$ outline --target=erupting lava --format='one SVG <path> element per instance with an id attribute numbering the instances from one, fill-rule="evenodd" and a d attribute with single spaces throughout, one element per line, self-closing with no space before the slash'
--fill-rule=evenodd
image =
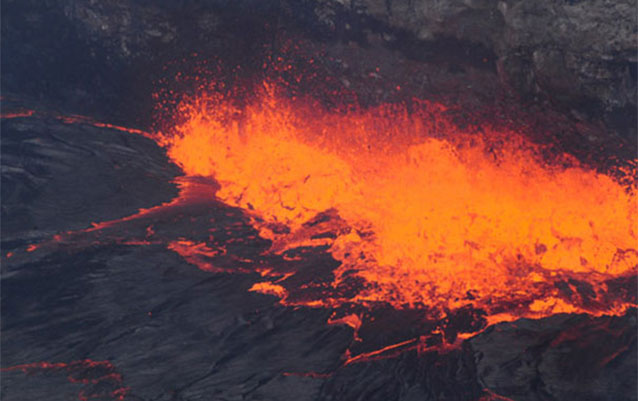
<path id="1" fill-rule="evenodd" d="M 392 356 L 409 349 L 446 351 L 490 325 L 523 317 L 540 318 L 559 313 L 587 313 L 593 315 L 620 315 L 636 305 L 635 280 L 638 269 L 638 209 L 634 159 L 630 168 L 601 172 L 579 163 L 574 157 L 533 142 L 515 128 L 498 128 L 488 123 L 460 128 L 453 118 L 454 112 L 441 104 L 414 99 L 408 105 L 386 104 L 368 109 L 351 106 L 328 108 L 311 99 L 284 95 L 279 86 L 266 82 L 251 98 L 216 89 L 181 101 L 163 121 L 164 128 L 154 133 L 103 123 L 81 116 L 54 116 L 66 124 L 85 124 L 146 136 L 167 149 L 167 154 L 187 175 L 176 180 L 181 194 L 174 200 L 117 220 L 95 223 L 88 229 L 57 234 L 48 242 L 28 245 L 23 255 L 65 243 L 78 248 L 94 243 L 132 245 L 162 244 L 202 270 L 213 272 L 258 273 L 263 277 L 250 290 L 279 297 L 281 304 L 324 307 L 334 311 L 327 323 L 349 325 L 354 331 L 353 344 L 344 355 L 344 364 Z M 390 311 L 400 327 L 384 327 L 384 311 Z M 242 210 L 221 212 L 219 201 Z M 389 332 L 383 339 L 373 339 L 376 329 Z M 193 229 L 179 231 L 184 222 Z"/>
<path id="2" fill-rule="evenodd" d="M 585 312 L 593 314 L 616 314 L 635 304 L 635 299 L 628 299 L 607 288 L 611 280 L 635 275 L 638 261 L 636 225 L 637 202 L 633 172 L 628 173 L 630 185 L 622 184 L 617 177 L 594 171 L 566 155 L 553 153 L 514 131 L 487 126 L 459 128 L 447 118 L 445 106 L 416 100 L 412 106 L 385 105 L 369 109 L 328 110 L 308 100 L 290 99 L 278 94 L 276 86 L 264 84 L 262 92 L 246 105 L 237 108 L 230 97 L 217 93 L 202 95 L 179 105 L 180 123 L 158 135 L 158 141 L 188 176 L 212 176 L 222 186 L 215 195 L 227 204 L 245 209 L 262 236 L 272 241 L 271 253 L 294 259 L 292 250 L 323 245 L 340 264 L 334 273 L 334 282 L 316 288 L 314 299 L 296 299 L 288 292 L 285 280 L 258 283 L 253 289 L 279 296 L 287 304 L 335 307 L 347 304 L 387 303 L 396 308 L 420 308 L 439 320 L 451 311 L 470 306 L 485 312 L 490 323 L 522 317 L 541 317 L 562 312 Z"/>

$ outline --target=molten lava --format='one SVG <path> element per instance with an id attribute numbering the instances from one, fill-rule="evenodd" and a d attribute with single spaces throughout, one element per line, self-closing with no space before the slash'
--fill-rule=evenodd
<path id="1" fill-rule="evenodd" d="M 482 126 L 460 128 L 447 117 L 445 106 L 417 100 L 411 107 L 385 105 L 369 109 L 328 110 L 309 100 L 290 99 L 280 95 L 276 87 L 265 83 L 262 91 L 251 101 L 238 108 L 230 97 L 215 92 L 182 102 L 179 108 L 180 123 L 158 135 L 157 140 L 188 176 L 213 176 L 221 187 L 215 195 L 226 204 L 244 209 L 262 237 L 272 240 L 270 253 L 294 259 L 290 251 L 323 245 L 341 265 L 335 270 L 332 284 L 317 289 L 315 299 L 290 299 L 284 281 L 256 283 L 253 290 L 276 295 L 289 304 L 333 307 L 349 304 L 369 305 L 386 302 L 396 308 L 418 308 L 441 320 L 450 312 L 468 306 L 484 311 L 490 323 L 522 317 L 542 317 L 557 313 L 618 314 L 636 302 L 617 295 L 607 287 L 610 280 L 636 275 L 638 261 L 636 220 L 637 202 L 633 173 L 628 173 L 631 185 L 621 184 L 621 179 L 580 165 L 575 159 L 530 142 L 516 131 Z M 363 285 L 350 289 L 354 278 Z"/>

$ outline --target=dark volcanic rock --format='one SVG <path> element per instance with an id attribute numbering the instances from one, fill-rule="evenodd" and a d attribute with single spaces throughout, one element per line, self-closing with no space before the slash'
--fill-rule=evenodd
<path id="1" fill-rule="evenodd" d="M 86 125 L 66 124 L 52 117 L 38 118 L 19 118 L 2 120 L 2 239 L 5 251 L 22 244 L 25 240 L 36 241 L 62 231 L 85 228 L 93 222 L 124 217 L 135 212 L 140 208 L 168 201 L 178 193 L 170 180 L 181 172 L 176 166 L 169 164 L 165 154 L 149 139 L 104 128 L 90 127 Z"/>
<path id="2" fill-rule="evenodd" d="M 442 1 L 430 0 L 363 0 L 359 1 L 326 0 L 318 1 L 317 14 L 326 24 L 333 25 L 334 10 L 345 10 L 369 16 L 385 24 L 387 28 L 407 31 L 418 41 L 434 43 L 446 38 L 454 38 L 461 42 L 484 46 L 496 56 L 498 73 L 502 82 L 523 96 L 543 95 L 568 110 L 586 114 L 590 118 L 597 118 L 603 115 L 607 123 L 615 128 L 622 128 L 628 139 L 636 136 L 636 94 L 637 42 L 636 2 L 631 0 L 612 2 L 597 0 L 572 1 L 558 0 L 527 1 L 523 0 L 504 1 L 488 0 L 469 1 L 461 0 Z"/>
<path id="3" fill-rule="evenodd" d="M 82 112 L 98 115 L 109 114 L 149 124 L 149 96 L 166 63 L 198 54 L 204 58 L 216 57 L 231 65 L 242 65 L 246 71 L 261 69 L 265 50 L 276 53 L 286 39 L 310 38 L 313 42 L 326 44 L 333 61 L 326 64 L 342 76 L 344 86 L 359 92 L 363 98 L 379 97 L 378 93 L 392 92 L 398 83 L 411 88 L 410 94 L 429 98 L 432 94 L 465 97 L 495 98 L 495 86 L 532 101 L 547 101 L 578 119 L 603 123 L 635 146 L 637 59 L 635 1 L 580 0 L 503 1 L 489 0 L 342 0 L 264 1 L 248 0 L 165 1 L 121 0 L 107 2 L 59 0 L 5 0 L 3 4 L 2 28 L 3 80 L 5 91 L 40 96 L 52 96 Z M 408 58 L 433 67 L 418 72 L 400 66 Z M 371 74 L 376 78 L 357 86 L 357 81 Z M 111 102 L 110 110 L 104 110 L 103 101 Z"/>
<path id="4" fill-rule="evenodd" d="M 476 358 L 477 374 L 483 384 L 495 392 L 520 401 L 553 399 L 562 400 L 636 400 L 636 363 L 637 347 L 636 313 L 634 309 L 622 317 L 593 318 L 583 315 L 558 315 L 540 320 L 522 319 L 516 322 L 496 325 L 469 341 Z"/>

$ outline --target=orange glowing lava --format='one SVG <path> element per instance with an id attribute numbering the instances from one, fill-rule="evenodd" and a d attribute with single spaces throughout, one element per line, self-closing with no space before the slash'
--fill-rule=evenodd
<path id="1" fill-rule="evenodd" d="M 36 112 L 33 110 L 17 110 L 19 111 L 8 112 L 4 112 L 0 113 L 0 119 L 10 119 L 17 118 L 30 117 Z"/>
<path id="2" fill-rule="evenodd" d="M 387 105 L 365 110 L 329 111 L 311 102 L 285 99 L 273 85 L 264 84 L 263 91 L 241 109 L 225 96 L 211 93 L 181 104 L 179 112 L 183 122 L 158 137 L 172 159 L 190 176 L 213 176 L 221 186 L 216 196 L 227 204 L 245 209 L 262 236 L 272 240 L 271 253 L 280 254 L 297 247 L 325 245 L 340 264 L 331 287 L 335 288 L 354 275 L 366 282 L 354 295 L 326 295 L 303 303 L 314 307 L 385 302 L 397 307 L 422 307 L 441 317 L 447 312 L 470 304 L 485 311 L 490 323 L 522 317 L 541 317 L 560 312 L 620 313 L 633 303 L 610 295 L 605 280 L 635 274 L 638 262 L 636 220 L 637 209 L 635 185 L 625 186 L 612 177 L 584 167 L 564 154 L 548 157 L 544 149 L 511 130 L 497 130 L 486 126 L 460 129 L 445 117 L 445 106 L 419 101 L 410 113 L 403 106 Z M 267 281 L 252 288 L 286 299 L 285 288 Z M 574 291 L 562 291 L 554 284 L 563 281 Z"/>
<path id="3" fill-rule="evenodd" d="M 54 372 L 64 373 L 70 383 L 85 385 L 85 389 L 81 390 L 78 395 L 79 401 L 98 400 L 106 400 L 123 401 L 128 395 L 130 388 L 123 385 L 123 379 L 121 374 L 117 372 L 115 367 L 108 361 L 95 361 L 88 359 L 64 363 L 40 362 L 18 365 L 0 369 L 1 372 L 21 371 L 27 374 Z"/>
<path id="4" fill-rule="evenodd" d="M 55 118 L 67 124 L 85 124 L 100 128 L 107 128 L 127 133 L 140 135 L 146 137 L 152 137 L 152 135 L 144 131 L 138 129 L 126 127 L 121 126 L 103 122 L 97 121 L 90 117 L 78 115 L 67 116 L 60 115 Z"/>

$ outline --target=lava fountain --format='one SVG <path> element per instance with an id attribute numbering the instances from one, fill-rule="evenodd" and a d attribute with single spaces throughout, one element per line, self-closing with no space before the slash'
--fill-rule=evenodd
<path id="1" fill-rule="evenodd" d="M 514 129 L 496 128 L 488 124 L 459 128 L 448 116 L 445 105 L 415 100 L 408 106 L 387 104 L 366 109 L 354 107 L 329 109 L 312 100 L 284 96 L 276 85 L 265 82 L 251 101 L 239 106 L 230 95 L 212 91 L 185 100 L 178 106 L 176 122 L 155 137 L 187 175 L 212 177 L 221 185 L 215 196 L 226 204 L 244 209 L 262 237 L 273 241 L 268 253 L 294 259 L 292 250 L 323 246 L 340 263 L 331 282 L 315 289 L 316 297 L 295 299 L 285 279 L 257 283 L 252 290 L 275 294 L 286 304 L 333 308 L 348 305 L 388 304 L 397 309 L 416 308 L 438 320 L 451 312 L 468 306 L 484 312 L 489 323 L 526 317 L 542 317 L 557 313 L 619 314 L 637 303 L 633 297 L 614 292 L 608 283 L 623 277 L 633 277 L 638 270 L 636 188 L 633 171 L 615 174 L 595 170 L 579 163 L 575 158 L 534 143 Z"/>

